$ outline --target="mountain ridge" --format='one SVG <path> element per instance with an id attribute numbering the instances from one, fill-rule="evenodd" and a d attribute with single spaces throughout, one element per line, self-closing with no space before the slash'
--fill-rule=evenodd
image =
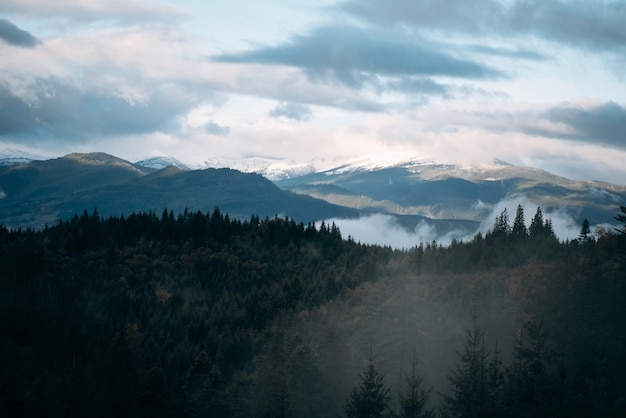
<path id="1" fill-rule="evenodd" d="M 172 166 L 159 170 L 145 168 L 108 154 L 100 153 L 75 154 L 57 158 L 0 168 L 0 223 L 10 227 L 42 227 L 96 208 L 101 216 L 128 215 L 133 212 L 161 211 L 165 208 L 179 212 L 186 209 L 208 211 L 217 207 L 235 217 L 264 216 L 289 216 L 305 221 L 315 221 L 317 217 L 358 216 L 357 210 L 337 206 L 324 201 L 282 190 L 259 174 L 244 173 L 230 169 L 183 170 Z"/>
<path id="2" fill-rule="evenodd" d="M 447 227 L 461 225 L 469 235 L 478 225 L 490 221 L 494 211 L 507 202 L 512 213 L 518 204 L 541 206 L 549 214 L 567 215 L 573 225 L 587 218 L 594 225 L 612 222 L 620 203 L 626 200 L 626 187 L 605 182 L 572 180 L 540 169 L 516 166 L 500 160 L 481 167 L 466 167 L 444 162 L 430 162 L 402 154 L 391 154 L 372 159 L 360 158 L 314 172 L 316 165 L 312 163 L 297 176 L 295 171 L 272 182 L 261 173 L 245 172 L 232 168 L 191 168 L 171 157 L 155 157 L 133 163 L 112 155 L 97 153 L 73 153 L 62 157 L 0 167 L 0 223 L 11 226 L 42 226 L 97 207 L 102 215 L 128 214 L 132 211 L 159 211 L 166 207 L 176 211 L 187 209 L 207 211 L 217 207 L 239 217 L 256 216 L 291 216 L 305 222 L 345 217 L 354 218 L 370 214 L 384 214 L 392 216 L 409 231 L 422 221 Z"/>

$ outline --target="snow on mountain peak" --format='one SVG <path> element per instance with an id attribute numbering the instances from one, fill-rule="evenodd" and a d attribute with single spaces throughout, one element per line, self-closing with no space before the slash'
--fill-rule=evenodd
<path id="1" fill-rule="evenodd" d="M 159 170 L 171 166 L 186 170 L 190 168 L 187 165 L 172 157 L 160 156 L 147 158 L 136 162 L 134 164 L 144 167 Z"/>
<path id="2" fill-rule="evenodd" d="M 213 157 L 199 164 L 185 164 L 171 157 L 154 157 L 137 162 L 136 164 L 149 168 L 160 169 L 171 165 L 185 169 L 228 168 L 248 173 L 257 173 L 273 181 L 282 180 L 314 173 L 338 174 L 359 171 L 372 171 L 395 167 L 402 167 L 417 173 L 424 167 L 428 166 L 432 169 L 435 165 L 445 171 L 464 170 L 460 166 L 452 162 L 432 161 L 415 154 L 403 152 L 387 152 L 383 153 L 372 153 L 349 159 L 342 157 L 318 157 L 305 161 L 299 161 L 259 156 L 253 156 L 236 159 Z M 488 166 L 491 168 L 508 164 L 499 160 L 495 160 Z M 478 167 L 465 168 L 467 169 L 477 169 Z"/>
<path id="3" fill-rule="evenodd" d="M 28 163 L 34 160 L 42 160 L 46 159 L 45 157 L 28 152 L 20 149 L 12 148 L 7 148 L 0 151 L 0 166 L 9 166 Z"/>

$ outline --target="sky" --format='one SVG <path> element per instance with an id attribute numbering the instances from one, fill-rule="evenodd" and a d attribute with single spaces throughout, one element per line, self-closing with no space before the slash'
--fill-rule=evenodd
<path id="1" fill-rule="evenodd" d="M 535 167 L 575 179 L 591 179 L 626 184 L 626 1 L 574 0 L 328 0 L 309 2 L 290 0 L 245 1 L 71 0 L 3 0 L 0 4 L 0 150 L 21 150 L 50 158 L 73 152 L 104 151 L 131 161 L 158 155 L 172 156 L 191 165 L 216 160 L 261 159 L 272 162 L 330 162 L 390 152 L 469 166 L 487 164 L 497 158 L 513 164 Z"/>

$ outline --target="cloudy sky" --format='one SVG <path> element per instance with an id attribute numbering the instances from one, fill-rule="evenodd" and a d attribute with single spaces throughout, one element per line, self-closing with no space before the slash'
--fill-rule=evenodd
<path id="1" fill-rule="evenodd" d="M 169 1 L 161 0 L 1 0 L 0 5 L 0 150 L 17 148 L 44 156 L 57 156 L 72 152 L 105 151 L 130 160 L 165 154 L 196 165 L 208 160 L 261 157 L 271 161 L 330 161 L 390 151 L 469 165 L 485 163 L 496 157 L 515 164 L 533 166 L 574 178 L 626 182 L 626 1 L 576 0 L 329 0 L 310 2 L 290 0 Z"/>

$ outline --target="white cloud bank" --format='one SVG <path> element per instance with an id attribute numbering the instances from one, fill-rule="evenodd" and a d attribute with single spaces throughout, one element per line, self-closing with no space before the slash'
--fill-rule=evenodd
<path id="1" fill-rule="evenodd" d="M 374 244 L 391 247 L 395 249 L 407 249 L 431 242 L 435 240 L 438 244 L 449 245 L 453 239 L 471 239 L 474 234 L 468 235 L 464 230 L 454 230 L 442 235 L 438 233 L 434 225 L 425 220 L 419 221 L 412 232 L 400 225 L 394 216 L 385 214 L 373 214 L 354 219 L 332 219 L 325 221 L 329 224 L 333 222 L 338 226 L 344 238 L 351 237 L 356 241 L 365 244 Z"/>
<path id="2" fill-rule="evenodd" d="M 454 240 L 471 241 L 478 232 L 485 235 L 488 230 L 492 229 L 496 218 L 506 208 L 509 215 L 511 226 L 514 220 L 518 204 L 523 206 L 525 218 L 525 223 L 528 228 L 539 206 L 522 196 L 515 198 L 503 200 L 491 205 L 480 202 L 484 209 L 489 210 L 489 214 L 483 220 L 477 230 L 470 233 L 461 229 L 452 230 L 444 234 L 440 233 L 432 222 L 423 219 L 417 223 L 414 229 L 410 231 L 403 227 L 393 215 L 381 214 L 373 214 L 354 219 L 341 219 L 337 218 L 326 220 L 327 224 L 335 223 L 339 228 L 343 238 L 352 237 L 355 241 L 365 244 L 372 244 L 391 247 L 395 249 L 408 249 L 434 241 L 444 246 L 448 246 Z M 560 241 L 576 239 L 579 235 L 581 226 L 564 210 L 542 211 L 544 220 L 551 219 L 554 231 Z"/>

